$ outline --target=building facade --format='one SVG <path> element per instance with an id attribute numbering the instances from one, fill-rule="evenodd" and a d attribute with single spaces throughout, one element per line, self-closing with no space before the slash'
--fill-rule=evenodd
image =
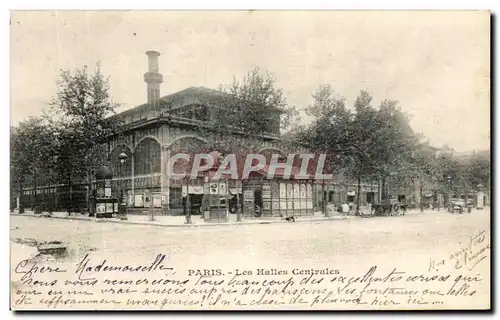
<path id="1" fill-rule="evenodd" d="M 178 215 L 183 213 L 183 202 L 187 197 L 192 208 L 199 208 L 207 188 L 207 179 L 203 175 L 188 181 L 170 179 L 167 170 L 167 161 L 173 155 L 188 150 L 203 149 L 203 146 L 211 144 L 213 138 L 197 129 L 216 112 L 228 112 L 217 106 L 225 94 L 221 92 L 201 87 L 191 87 L 169 95 L 160 97 L 160 85 L 163 81 L 158 60 L 160 53 L 153 51 L 147 51 L 149 69 L 144 75 L 147 91 L 147 103 L 127 110 L 117 115 L 123 124 L 123 131 L 120 136 L 112 137 L 103 149 L 113 174 L 111 183 L 113 192 L 116 196 L 123 194 L 129 213 L 145 214 L 153 210 L 160 214 Z M 278 177 L 268 181 L 263 173 L 245 181 L 229 180 L 225 181 L 225 190 L 223 195 L 230 206 L 234 207 L 239 199 L 244 215 L 252 215 L 256 205 L 260 207 L 263 216 L 286 214 L 303 215 L 311 214 L 323 206 L 323 198 L 328 203 L 339 205 L 343 202 L 356 203 L 357 196 L 361 196 L 361 204 L 378 202 L 379 196 L 379 188 L 377 183 L 362 184 L 361 195 L 356 195 L 357 186 L 341 179 L 327 184 L 317 183 L 311 180 L 285 180 Z M 281 110 L 268 108 L 268 127 L 256 138 L 259 142 L 242 140 L 240 144 L 258 145 L 258 149 L 252 152 L 270 155 L 277 153 L 285 157 L 288 153 L 280 138 L 279 126 Z M 39 194 L 46 194 L 46 198 L 55 203 L 56 210 L 68 202 L 68 194 L 81 201 L 93 189 L 82 182 L 71 188 L 64 184 L 52 186 L 38 184 Z M 29 197 L 34 193 L 32 185 L 24 188 L 24 195 Z"/>

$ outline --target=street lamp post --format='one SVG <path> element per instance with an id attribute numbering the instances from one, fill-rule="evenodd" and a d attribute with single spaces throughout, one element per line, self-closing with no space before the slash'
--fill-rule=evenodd
<path id="1" fill-rule="evenodd" d="M 437 211 L 440 211 L 442 197 L 442 193 L 441 195 L 440 190 L 436 190 L 438 191 L 435 191 L 436 201 Z"/>
<path id="2" fill-rule="evenodd" d="M 118 185 L 119 185 L 118 212 L 120 220 L 127 220 L 126 211 L 127 210 L 123 195 L 124 191 L 123 185 L 124 177 L 124 166 L 126 161 L 128 157 L 126 153 L 125 152 L 121 152 L 118 157 L 120 162 L 120 167 L 121 175 L 120 173 L 121 180 Z"/>

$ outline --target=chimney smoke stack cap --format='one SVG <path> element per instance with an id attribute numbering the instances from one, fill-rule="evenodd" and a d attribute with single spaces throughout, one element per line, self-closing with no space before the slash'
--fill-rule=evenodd
<path id="1" fill-rule="evenodd" d="M 146 54 L 147 55 L 152 57 L 156 56 L 157 57 L 161 55 L 160 52 L 152 50 L 151 51 L 147 51 Z"/>

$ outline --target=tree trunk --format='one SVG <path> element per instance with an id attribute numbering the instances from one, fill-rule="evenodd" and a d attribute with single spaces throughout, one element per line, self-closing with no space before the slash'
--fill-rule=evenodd
<path id="1" fill-rule="evenodd" d="M 226 184 L 225 191 L 226 191 L 225 194 L 226 212 L 226 221 L 227 221 L 229 213 L 229 192 L 228 183 L 227 181 L 223 182 Z"/>
<path id="2" fill-rule="evenodd" d="M 72 189 L 72 181 L 71 174 L 68 178 L 69 196 L 68 198 L 69 202 L 67 206 L 68 215 L 72 215 L 71 214 L 73 207 Z"/>
<path id="3" fill-rule="evenodd" d="M 374 203 L 372 203 L 372 205 L 380 202 L 381 192 L 381 188 L 380 179 L 377 179 L 377 197 L 378 198 L 374 199 Z"/>
<path id="4" fill-rule="evenodd" d="M 54 203 L 54 210 L 57 211 L 58 209 L 58 193 L 57 184 L 54 188 L 54 198 L 55 196 Z"/>
<path id="5" fill-rule="evenodd" d="M 322 180 L 322 208 L 324 216 L 328 216 L 328 214 L 326 210 L 326 199 L 325 186 L 325 182 L 326 181 Z"/>
<path id="6" fill-rule="evenodd" d="M 421 181 L 420 190 L 420 207 L 422 213 L 424 211 L 423 196 L 423 185 Z"/>
<path id="7" fill-rule="evenodd" d="M 85 200 L 87 211 L 90 212 L 90 195 L 92 191 L 92 175 L 90 170 L 87 175 L 87 184 L 88 186 L 86 192 L 86 198 Z"/>
<path id="8" fill-rule="evenodd" d="M 9 200 L 10 210 L 9 212 L 13 212 L 15 207 L 14 202 L 14 197 L 15 199 L 14 193 L 14 189 L 13 184 L 11 179 L 10 184 L 10 196 Z"/>
<path id="9" fill-rule="evenodd" d="M 485 205 L 488 205 L 486 206 L 491 207 L 491 188 L 489 183 L 488 185 L 487 198 L 486 200 L 488 201 L 485 201 Z"/>
<path id="10" fill-rule="evenodd" d="M 240 200 L 239 191 L 240 184 L 242 189 L 242 182 L 239 180 L 237 180 L 236 192 L 237 202 L 236 215 L 237 213 L 237 222 L 241 222 L 242 220 L 242 216 Z"/>
<path id="11" fill-rule="evenodd" d="M 466 189 L 465 198 L 465 206 L 468 213 L 472 212 L 471 211 L 468 203 L 469 195 L 469 191 L 470 190 Z"/>
<path id="12" fill-rule="evenodd" d="M 382 177 L 381 194 L 381 200 L 384 199 L 388 198 L 387 197 L 386 182 L 386 178 L 384 177 Z"/>
<path id="13" fill-rule="evenodd" d="M 23 182 L 21 178 L 19 181 L 19 213 L 24 213 L 24 201 L 23 186 Z"/>
<path id="14" fill-rule="evenodd" d="M 35 214 L 40 213 L 41 213 L 41 207 L 39 203 L 38 202 L 37 184 L 36 180 L 36 176 L 34 176 L 34 182 L 33 187 L 34 185 L 33 192 L 33 201 L 34 203 L 33 210 Z"/>
<path id="15" fill-rule="evenodd" d="M 362 175 L 358 174 L 357 179 L 357 187 L 356 204 L 356 208 L 355 215 L 360 215 L 360 209 L 359 211 L 360 206 L 361 194 L 361 176 Z"/>
<path id="16" fill-rule="evenodd" d="M 91 151 L 87 151 L 85 155 L 85 162 L 87 165 L 87 167 L 85 177 L 86 182 L 87 180 L 88 187 L 85 193 L 85 205 L 87 209 L 87 211 L 90 206 L 90 194 L 92 170 L 92 166 L 90 164 L 89 166 L 88 155 L 93 153 Z M 79 210 L 81 205 L 79 203 Z M 79 212 L 82 213 L 84 212 Z"/>
<path id="17" fill-rule="evenodd" d="M 47 197 L 47 210 L 49 214 L 52 214 L 53 210 L 52 205 L 53 207 L 53 197 L 51 189 L 51 183 L 49 179 L 48 184 L 48 190 L 46 191 Z"/>

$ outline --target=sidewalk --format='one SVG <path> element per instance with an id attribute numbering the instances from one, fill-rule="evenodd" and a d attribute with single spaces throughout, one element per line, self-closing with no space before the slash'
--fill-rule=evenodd
<path id="1" fill-rule="evenodd" d="M 290 223 L 278 217 L 264 217 L 260 218 L 248 217 L 243 217 L 241 222 L 236 221 L 237 217 L 236 214 L 229 214 L 229 222 L 213 223 L 208 223 L 203 221 L 199 215 L 191 215 L 192 224 L 186 224 L 185 216 L 172 216 L 158 215 L 154 217 L 154 221 L 151 221 L 151 215 L 127 215 L 127 220 L 121 220 L 117 218 L 103 219 L 98 219 L 81 214 L 73 213 L 69 216 L 67 212 L 53 212 L 51 216 L 47 216 L 47 213 L 35 215 L 32 211 L 26 211 L 22 215 L 15 211 L 10 215 L 17 216 L 36 217 L 42 219 L 56 219 L 79 220 L 102 223 L 115 223 L 139 225 L 146 225 L 166 227 L 202 227 L 228 225 L 247 225 L 285 223 Z M 297 217 L 295 222 L 315 222 L 319 221 L 350 220 L 360 218 L 353 216 L 342 216 L 338 214 L 330 217 L 325 217 L 320 211 L 313 214 L 315 215 Z"/>
<path id="2" fill-rule="evenodd" d="M 150 215 L 134 215 L 136 214 L 127 215 L 127 220 L 121 220 L 117 218 L 103 219 L 97 219 L 84 214 L 73 213 L 69 216 L 67 212 L 54 212 L 49 217 L 46 212 L 36 215 L 31 211 L 26 211 L 22 214 L 19 214 L 16 209 L 11 215 L 18 216 L 36 217 L 42 219 L 56 219 L 79 220 L 101 223 L 114 223 L 138 225 L 146 225 L 164 227 L 203 227 L 214 226 L 245 225 L 265 224 L 290 223 L 278 217 L 243 217 L 241 222 L 236 222 L 237 214 L 229 214 L 228 222 L 213 223 L 204 222 L 199 215 L 191 215 L 192 224 L 186 224 L 185 216 L 177 216 L 155 215 L 153 222 Z M 377 218 L 377 216 L 363 216 L 345 215 L 329 210 L 330 216 L 326 218 L 323 213 L 319 211 L 309 216 L 296 217 L 296 223 L 327 221 L 350 221 L 358 219 L 373 218 Z M 436 213 L 440 211 L 426 210 L 422 213 L 419 208 L 406 211 L 406 215 L 411 215 L 431 213 Z M 443 208 L 440 212 L 446 212 Z"/>

